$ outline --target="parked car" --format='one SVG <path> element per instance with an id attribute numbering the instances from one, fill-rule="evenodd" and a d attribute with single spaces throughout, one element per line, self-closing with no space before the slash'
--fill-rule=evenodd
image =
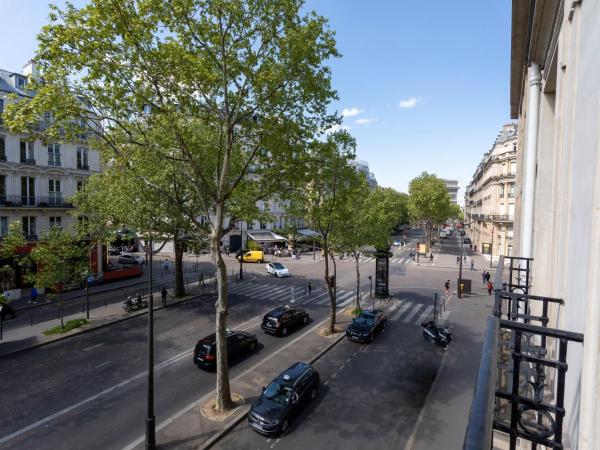
<path id="1" fill-rule="evenodd" d="M 247 252 L 243 254 L 243 262 L 255 262 L 260 263 L 264 262 L 264 252 L 262 251 L 247 251 Z M 242 256 L 237 256 L 238 261 L 241 257 Z"/>
<path id="2" fill-rule="evenodd" d="M 397 239 L 395 241 L 394 239 L 393 245 L 395 246 L 399 246 L 397 247 L 401 246 L 401 241 Z"/>
<path id="3" fill-rule="evenodd" d="M 263 319 L 261 327 L 265 332 L 277 335 L 285 336 L 293 328 L 305 325 L 309 322 L 309 315 L 305 310 L 300 308 L 278 307 L 266 314 Z"/>
<path id="4" fill-rule="evenodd" d="M 467 244 L 472 244 L 472 242 L 470 238 L 469 237 L 465 237 L 464 239 L 464 243 Z"/>
<path id="5" fill-rule="evenodd" d="M 286 432 L 290 422 L 305 406 L 311 400 L 317 397 L 320 384 L 319 372 L 311 365 L 301 362 L 296 362 L 272 381 L 263 391 L 259 398 L 253 404 L 248 415 L 248 423 L 251 428 L 260 433 L 268 436 L 273 435 L 280 435 Z"/>
<path id="6" fill-rule="evenodd" d="M 108 254 L 111 255 L 119 255 L 121 254 L 121 250 L 119 247 L 113 246 L 109 246 L 108 249 Z"/>
<path id="7" fill-rule="evenodd" d="M 128 254 L 124 253 L 119 256 L 118 261 L 120 263 L 124 265 L 143 265 L 144 263 L 144 258 L 141 256 L 130 254 Z"/>
<path id="8" fill-rule="evenodd" d="M 447 233 L 444 231 L 440 231 L 439 233 L 439 237 L 443 239 L 447 237 Z"/>
<path id="9" fill-rule="evenodd" d="M 282 264 L 278 262 L 271 262 L 273 263 L 268 263 L 266 266 L 267 272 L 278 277 L 289 277 L 290 275 L 288 268 L 287 268 Z"/>
<path id="10" fill-rule="evenodd" d="M 229 361 L 232 361 L 255 351 L 258 345 L 257 339 L 255 335 L 241 331 L 229 331 L 227 335 L 228 357 Z M 216 370 L 216 336 L 214 333 L 198 341 L 195 347 L 193 359 L 194 363 L 200 368 L 211 370 Z"/>
<path id="11" fill-rule="evenodd" d="M 361 312 L 357 317 L 353 319 L 351 324 L 346 328 L 346 337 L 350 340 L 361 342 L 372 342 L 376 333 L 383 331 L 386 327 L 387 319 L 385 313 L 381 310 L 373 309 Z"/>
<path id="12" fill-rule="evenodd" d="M 15 310 L 7 303 L 0 303 L 0 320 L 6 320 L 15 318 L 16 314 Z"/>

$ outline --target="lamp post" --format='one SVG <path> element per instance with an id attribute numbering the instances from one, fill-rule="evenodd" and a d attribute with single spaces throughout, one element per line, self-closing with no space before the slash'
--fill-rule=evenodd
<path id="1" fill-rule="evenodd" d="M 464 243 L 463 232 L 462 230 L 457 234 L 459 234 L 460 242 L 460 255 L 459 276 L 459 284 L 457 287 L 458 294 L 458 298 L 462 298 L 462 277 L 463 255 L 463 245 Z"/>
<path id="2" fill-rule="evenodd" d="M 372 302 L 372 309 L 374 309 L 374 298 L 372 294 L 372 276 L 370 275 L 369 274 L 368 278 L 370 282 L 370 292 L 369 297 L 371 298 Z"/>
<path id="3" fill-rule="evenodd" d="M 243 261 L 244 251 L 243 230 L 243 221 L 241 221 L 240 224 L 240 231 L 241 243 L 239 261 L 240 265 L 239 266 L 239 280 L 243 280 Z"/>
<path id="4" fill-rule="evenodd" d="M 153 287 L 152 260 L 152 239 L 149 240 L 148 257 L 149 265 L 150 269 L 149 274 L 149 301 L 148 324 L 148 373 L 147 396 L 147 410 L 145 435 L 146 441 L 145 446 L 147 450 L 152 450 L 156 449 L 155 436 L 154 395 L 153 350 L 153 295 L 152 291 Z"/>

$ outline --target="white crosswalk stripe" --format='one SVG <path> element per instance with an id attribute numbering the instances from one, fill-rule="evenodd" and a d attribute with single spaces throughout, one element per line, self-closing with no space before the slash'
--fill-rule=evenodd
<path id="1" fill-rule="evenodd" d="M 317 295 L 316 295 L 313 293 L 309 299 L 302 303 L 305 304 L 313 303 L 315 302 L 321 298 L 325 296 L 328 296 L 328 292 L 326 289 L 325 291 Z"/>
<path id="2" fill-rule="evenodd" d="M 404 313 L 409 308 L 413 305 L 411 302 L 406 302 L 408 303 L 403 304 L 401 308 L 390 318 L 390 320 L 395 321 L 399 319 Z M 400 300 L 399 304 L 401 304 L 406 300 Z"/>
<path id="3" fill-rule="evenodd" d="M 401 304 L 401 302 L 394 302 L 390 307 L 387 312 L 388 316 L 390 316 Z"/>
<path id="4" fill-rule="evenodd" d="M 403 323 L 407 323 L 411 321 L 414 316 L 422 309 L 420 308 L 424 305 L 418 304 L 416 307 L 411 310 L 407 316 L 403 319 Z"/>
<path id="5" fill-rule="evenodd" d="M 337 294 L 337 298 L 336 300 L 339 305 L 339 301 L 340 302 L 353 295 L 354 293 L 350 291 L 351 292 L 340 290 L 338 290 Z M 328 303 L 330 301 L 329 297 L 327 297 L 323 299 L 315 303 L 320 305 Z"/>
<path id="6" fill-rule="evenodd" d="M 419 317 L 416 322 L 416 323 L 420 323 L 426 320 L 432 311 L 433 310 L 433 306 L 428 306 Z"/>

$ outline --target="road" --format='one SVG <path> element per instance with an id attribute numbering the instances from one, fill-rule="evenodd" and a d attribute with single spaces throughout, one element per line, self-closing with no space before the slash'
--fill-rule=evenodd
<path id="1" fill-rule="evenodd" d="M 140 317 L 87 333 L 1 360 L 0 449 L 74 449 L 121 449 L 143 433 L 145 412 L 146 316 Z M 438 368 L 441 356 L 439 349 L 423 343 L 418 323 L 432 313 L 432 293 L 441 285 L 438 278 L 409 261 L 408 254 L 412 246 L 396 251 L 391 261 L 390 282 L 395 297 L 383 305 L 390 313 L 390 326 L 370 347 L 344 341 L 317 364 L 324 382 L 329 381 L 311 411 L 295 421 L 284 448 L 294 448 L 305 438 L 314 443 L 317 435 L 334 446 L 316 448 L 338 448 L 335 443 L 348 440 L 346 448 L 353 448 L 351 432 L 373 439 L 380 434 L 377 448 L 387 448 L 388 443 L 405 441 Z M 155 407 L 158 423 L 214 388 L 214 374 L 199 370 L 192 363 L 192 349 L 196 340 L 214 331 L 214 298 L 205 296 L 157 312 L 155 316 Z M 298 261 L 286 261 L 294 276 L 285 280 L 264 275 L 264 265 L 245 265 L 249 270 L 244 281 L 230 284 L 230 329 L 244 329 L 258 335 L 260 344 L 258 352 L 231 366 L 231 378 L 274 354 L 299 332 L 283 339 L 267 335 L 260 330 L 260 321 L 264 313 L 276 306 L 294 301 L 307 309 L 314 324 L 327 317 L 329 306 L 322 279 L 323 262 L 304 256 Z M 338 306 L 348 305 L 354 298 L 355 273 L 353 261 L 338 261 Z M 242 427 L 227 439 L 233 439 L 233 447 L 223 440 L 222 448 L 236 448 L 244 436 L 261 448 L 267 444 L 265 439 Z M 361 260 L 361 292 L 369 292 L 368 275 L 373 275 L 374 261 L 366 257 Z M 305 296 L 304 289 L 310 280 L 313 287 L 312 296 Z"/>

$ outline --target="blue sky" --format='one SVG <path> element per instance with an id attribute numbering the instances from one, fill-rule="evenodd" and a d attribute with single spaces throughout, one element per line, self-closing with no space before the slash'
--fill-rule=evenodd
<path id="1" fill-rule="evenodd" d="M 442 177 L 459 180 L 463 192 L 483 154 L 490 148 L 501 126 L 509 120 L 510 0 L 500 0 L 476 2 L 437 0 L 307 0 L 306 7 L 316 11 L 329 19 L 343 57 L 332 62 L 333 82 L 341 100 L 332 106 L 348 113 L 343 122 L 358 141 L 358 157 L 368 161 L 380 185 L 407 191 L 409 181 L 424 170 Z M 0 56 L 0 68 L 17 72 L 34 53 L 36 46 L 35 36 L 46 21 L 48 12 L 45 0 L 0 0 L 0 42 L 4 42 Z M 73 0 L 74 5 L 82 5 L 85 0 Z M 62 6 L 65 1 L 55 1 Z"/>

